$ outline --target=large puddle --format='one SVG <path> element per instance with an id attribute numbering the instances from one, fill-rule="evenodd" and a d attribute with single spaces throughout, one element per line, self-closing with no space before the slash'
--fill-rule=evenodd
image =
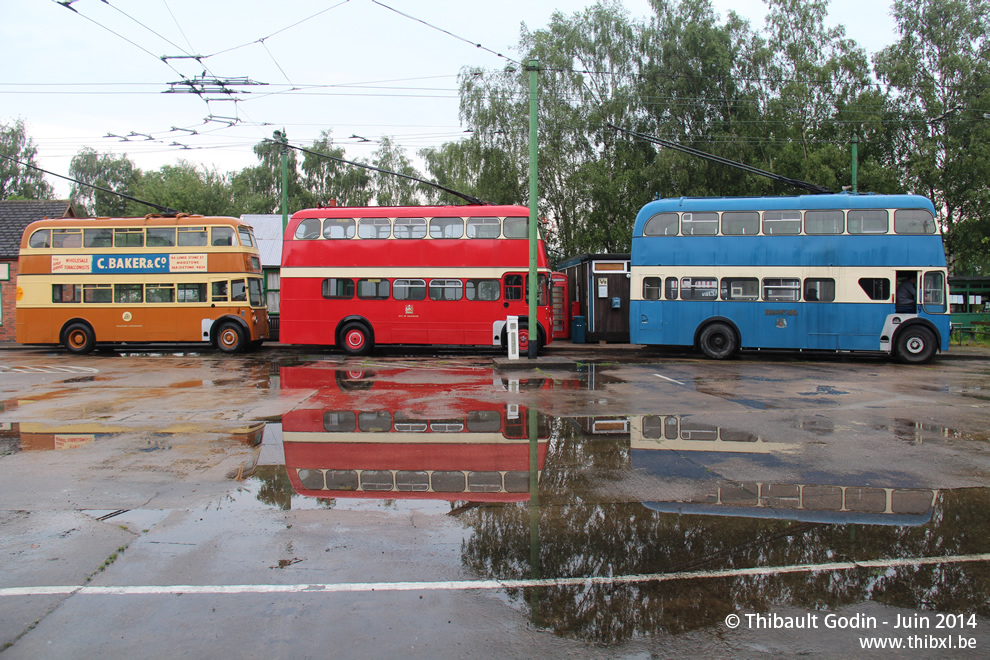
<path id="1" fill-rule="evenodd" d="M 590 368 L 570 377 L 508 376 L 483 367 L 376 367 L 343 369 L 331 362 L 281 367 L 279 388 L 313 391 L 303 403 L 277 420 L 225 434 L 257 452 L 254 470 L 245 470 L 225 507 L 367 511 L 405 515 L 411 510 L 452 520 L 463 528 L 459 562 L 473 577 L 507 582 L 506 598 L 527 613 L 536 627 L 610 646 L 657 631 L 680 632 L 708 628 L 737 612 L 830 611 L 870 603 L 914 611 L 965 612 L 990 617 L 990 564 L 961 559 L 990 552 L 990 488 L 948 488 L 918 471 L 899 467 L 896 457 L 867 451 L 864 460 L 836 465 L 821 448 L 843 440 L 843 422 L 816 414 L 795 415 L 788 430 L 762 431 L 759 419 L 737 426 L 713 423 L 700 411 L 664 411 L 658 402 L 656 414 L 555 416 L 540 412 L 540 396 L 558 391 L 606 391 L 614 381 Z M 78 449 L 127 431 L 117 428 L 46 429 L 41 425 L 12 425 L 0 431 L 0 452 Z M 898 447 L 926 448 L 951 443 L 955 452 L 975 451 L 986 440 L 926 421 L 898 417 L 872 428 Z M 174 435 L 160 432 L 140 451 L 168 451 Z M 832 396 L 845 393 L 819 389 L 809 395 Z"/>

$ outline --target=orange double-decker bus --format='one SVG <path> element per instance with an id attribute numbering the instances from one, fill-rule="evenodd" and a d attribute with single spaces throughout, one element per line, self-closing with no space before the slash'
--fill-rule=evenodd
<path id="1" fill-rule="evenodd" d="M 28 224 L 21 241 L 17 284 L 16 341 L 26 344 L 62 344 L 71 353 L 83 354 L 92 351 L 97 344 L 209 342 L 224 352 L 237 352 L 260 345 L 268 336 L 268 319 L 263 292 L 261 264 L 252 228 L 236 218 L 181 215 L 174 217 L 149 216 L 142 218 L 47 219 Z"/>

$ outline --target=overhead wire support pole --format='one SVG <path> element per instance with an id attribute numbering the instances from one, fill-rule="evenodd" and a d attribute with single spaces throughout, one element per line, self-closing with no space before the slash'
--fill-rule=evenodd
<path id="1" fill-rule="evenodd" d="M 529 61 L 525 68 L 529 71 L 530 93 L 530 124 L 529 145 L 530 149 L 529 196 L 529 278 L 528 359 L 538 358 L 539 328 L 537 314 L 538 275 L 537 271 L 538 223 L 538 83 L 539 61 L 534 59 Z"/>
<path id="2" fill-rule="evenodd" d="M 280 131 L 277 130 L 273 132 L 273 138 L 276 143 L 280 145 L 281 175 L 281 200 L 282 230 L 283 236 L 287 229 L 288 223 L 287 191 L 288 169 L 288 147 L 287 136 L 284 129 Z"/>

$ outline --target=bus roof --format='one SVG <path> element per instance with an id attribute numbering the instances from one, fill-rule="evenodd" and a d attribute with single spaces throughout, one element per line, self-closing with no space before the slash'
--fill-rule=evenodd
<path id="1" fill-rule="evenodd" d="M 494 217 L 517 216 L 528 216 L 530 211 L 527 207 L 516 205 L 453 205 L 449 206 L 377 206 L 355 207 L 324 207 L 300 210 L 293 214 L 291 218 L 366 217 L 457 217 L 480 216 Z"/>
<path id="2" fill-rule="evenodd" d="M 936 216 L 934 206 L 928 198 L 919 195 L 897 194 L 892 195 L 839 193 L 832 194 L 768 197 L 684 197 L 655 200 L 644 205 L 637 215 L 633 236 L 642 236 L 645 223 L 657 213 L 667 212 L 802 210 L 865 209 L 926 209 Z"/>

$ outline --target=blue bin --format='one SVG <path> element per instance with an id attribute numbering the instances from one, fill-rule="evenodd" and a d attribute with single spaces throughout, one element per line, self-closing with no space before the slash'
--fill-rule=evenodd
<path id="1" fill-rule="evenodd" d="M 571 331 L 572 343 L 576 343 L 581 344 L 586 343 L 586 318 L 583 316 L 572 316 Z"/>

